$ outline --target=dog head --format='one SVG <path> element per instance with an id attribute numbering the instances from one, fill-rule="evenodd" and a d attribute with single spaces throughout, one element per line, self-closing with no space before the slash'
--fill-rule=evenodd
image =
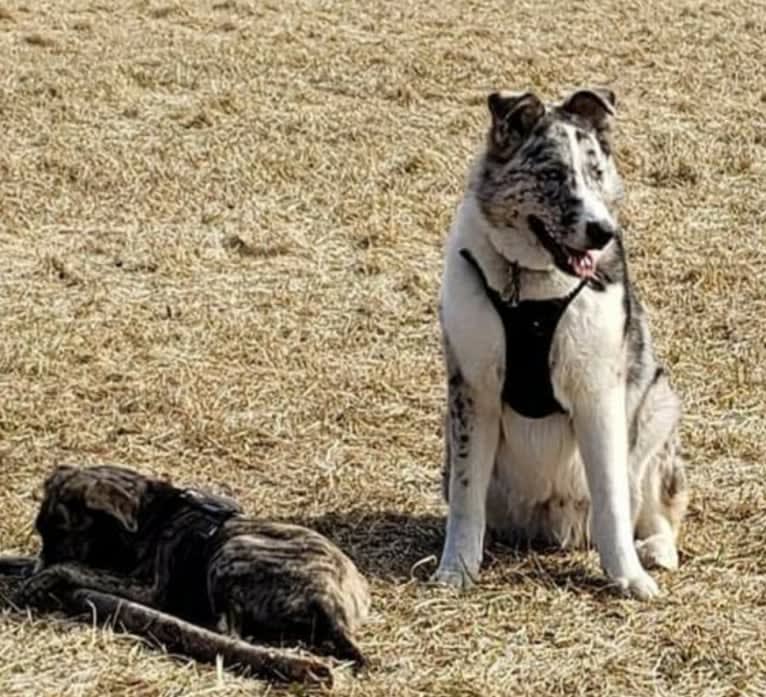
<path id="1" fill-rule="evenodd" d="M 487 98 L 491 119 L 485 154 L 474 174 L 473 187 L 480 206 L 490 225 L 490 240 L 499 253 L 527 268 L 546 270 L 554 265 L 567 273 L 584 278 L 595 277 L 599 261 L 619 231 L 616 215 L 622 195 L 622 185 L 613 159 L 609 136 L 610 125 L 615 113 L 615 96 L 611 91 L 600 89 L 582 89 L 571 94 L 559 103 L 544 105 L 534 93 L 493 93 Z"/>
<path id="2" fill-rule="evenodd" d="M 147 478 L 128 469 L 109 466 L 81 468 L 60 466 L 50 475 L 44 485 L 44 496 L 35 524 L 42 539 L 40 566 L 75 561 L 98 568 L 121 569 L 131 568 L 135 562 L 139 547 L 136 543 L 143 512 L 151 502 L 174 488 L 168 484 Z"/>

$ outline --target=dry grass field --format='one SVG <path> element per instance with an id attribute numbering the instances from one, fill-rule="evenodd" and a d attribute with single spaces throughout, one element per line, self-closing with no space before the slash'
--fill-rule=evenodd
<path id="1" fill-rule="evenodd" d="M 371 581 L 375 610 L 359 639 L 377 666 L 358 680 L 339 669 L 334 693 L 342 696 L 675 695 L 680 697 L 766 695 L 766 406 L 766 8 L 761 0 L 544 0 L 439 2 L 304 0 L 0 0 L 0 546 L 4 552 L 32 552 L 37 544 L 32 525 L 41 480 L 54 463 L 121 463 L 235 495 L 251 513 L 312 524 L 344 546 Z M 480 587 L 462 596 L 423 584 L 441 549 L 445 508 L 439 494 L 443 376 L 436 311 L 443 241 L 473 152 L 487 125 L 485 97 L 492 88 L 534 88 L 547 99 L 580 84 L 612 85 L 619 97 L 617 151 L 627 190 L 624 219 L 633 274 L 650 309 L 657 346 L 685 403 L 683 438 L 693 492 L 678 575 L 658 574 L 665 595 L 647 606 L 608 593 L 594 554 L 567 555 L 491 547 Z M 0 694 L 48 697 L 284 694 L 284 689 L 166 657 L 127 636 L 57 620 L 33 620 L 0 610 Z"/>

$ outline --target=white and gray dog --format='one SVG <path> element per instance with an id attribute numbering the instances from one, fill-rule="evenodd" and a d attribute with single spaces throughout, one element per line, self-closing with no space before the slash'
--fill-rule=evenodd
<path id="1" fill-rule="evenodd" d="M 683 463 L 676 450 L 680 404 L 653 352 L 648 323 L 630 281 L 616 212 L 623 190 L 613 157 L 608 130 L 615 111 L 615 95 L 607 89 L 577 90 L 561 102 L 545 105 L 534 93 L 493 93 L 488 100 L 491 122 L 486 145 L 476 162 L 447 242 L 440 308 L 448 382 L 444 490 L 449 507 L 444 551 L 433 581 L 464 588 L 478 577 L 486 530 L 506 540 L 552 543 L 567 548 L 595 543 L 604 571 L 620 589 L 644 600 L 658 594 L 658 587 L 644 567 L 677 568 L 676 538 L 688 499 Z"/>

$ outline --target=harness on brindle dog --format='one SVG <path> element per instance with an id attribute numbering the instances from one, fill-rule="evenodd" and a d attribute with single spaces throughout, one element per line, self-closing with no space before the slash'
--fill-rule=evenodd
<path id="1" fill-rule="evenodd" d="M 567 413 L 555 397 L 550 373 L 549 356 L 554 334 L 560 320 L 569 305 L 586 285 L 586 278 L 577 287 L 564 297 L 539 300 L 507 301 L 489 285 L 487 278 L 477 261 L 468 249 L 461 249 L 460 253 L 478 273 L 485 291 L 502 322 L 504 328 L 506 351 L 505 378 L 502 391 L 503 401 L 515 411 L 528 418 L 542 418 L 557 413 Z"/>
<path id="2" fill-rule="evenodd" d="M 163 602 L 170 613 L 204 626 L 210 624 L 213 618 L 208 591 L 207 563 L 217 544 L 217 535 L 225 523 L 242 512 L 238 505 L 228 499 L 193 489 L 186 489 L 181 492 L 176 504 L 177 510 L 167 515 L 168 511 L 164 510 L 161 520 L 163 527 L 159 537 L 159 544 L 162 549 L 162 567 L 159 572 L 166 577 L 167 584 Z"/>

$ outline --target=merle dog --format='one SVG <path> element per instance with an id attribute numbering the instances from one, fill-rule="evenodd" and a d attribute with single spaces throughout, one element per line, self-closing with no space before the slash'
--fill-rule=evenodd
<path id="1" fill-rule="evenodd" d="M 478 577 L 486 530 L 512 540 L 537 540 L 566 547 L 595 543 L 607 575 L 623 590 L 642 599 L 656 595 L 658 587 L 644 567 L 677 567 L 676 537 L 686 507 L 687 493 L 683 462 L 676 450 L 680 404 L 653 352 L 648 321 L 630 280 L 617 211 L 623 190 L 611 147 L 610 126 L 615 113 L 615 95 L 606 89 L 582 89 L 556 103 L 544 104 L 534 93 L 494 93 L 487 99 L 491 118 L 486 144 L 475 163 L 447 242 L 440 308 L 448 386 L 444 491 L 449 504 L 445 546 L 434 581 L 461 587 Z"/>

